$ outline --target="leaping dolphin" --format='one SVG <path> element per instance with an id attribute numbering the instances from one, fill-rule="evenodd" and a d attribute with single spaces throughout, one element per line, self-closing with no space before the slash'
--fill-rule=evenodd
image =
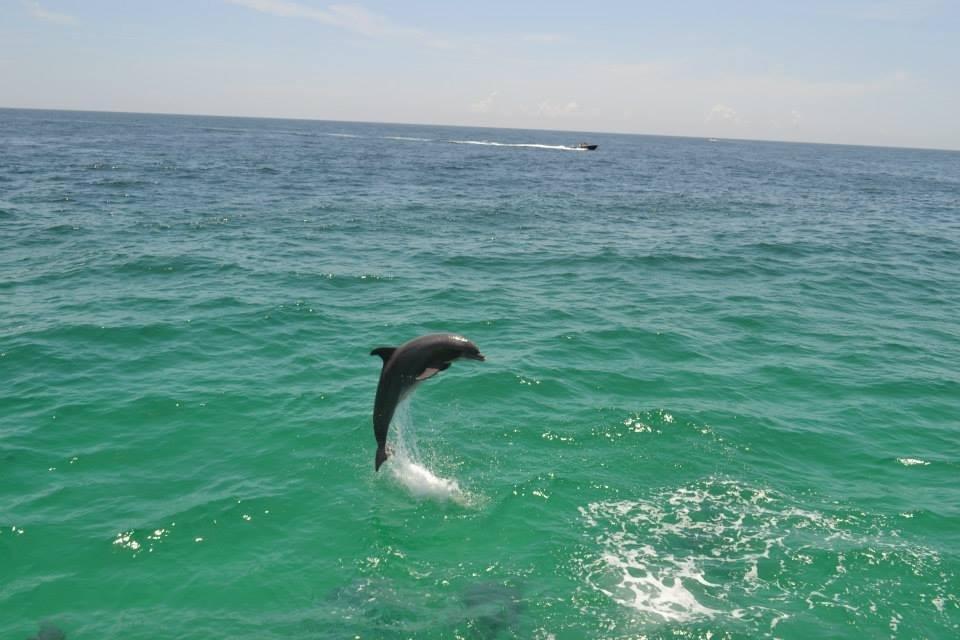
<path id="1" fill-rule="evenodd" d="M 453 361 L 462 357 L 481 361 L 486 360 L 475 344 L 466 338 L 455 334 L 433 334 L 415 338 L 397 347 L 379 347 L 372 350 L 370 355 L 379 355 L 383 360 L 383 367 L 380 376 L 374 404 L 373 419 L 374 434 L 378 446 L 375 457 L 375 470 L 379 469 L 388 456 L 385 448 L 388 429 L 397 405 L 405 397 L 421 382 L 448 368 Z"/>

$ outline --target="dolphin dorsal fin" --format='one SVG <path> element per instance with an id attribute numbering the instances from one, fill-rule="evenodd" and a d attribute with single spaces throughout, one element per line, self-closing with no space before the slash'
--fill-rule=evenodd
<path id="1" fill-rule="evenodd" d="M 380 347 L 373 349 L 370 353 L 370 355 L 376 355 L 381 357 L 385 365 L 396 350 L 396 347 Z"/>

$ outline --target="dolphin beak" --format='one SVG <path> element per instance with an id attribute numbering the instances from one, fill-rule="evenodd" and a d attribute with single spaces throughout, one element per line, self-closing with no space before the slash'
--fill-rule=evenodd
<path id="1" fill-rule="evenodd" d="M 485 356 L 479 352 L 475 354 L 466 355 L 469 359 L 473 359 L 481 361 L 485 361 Z"/>

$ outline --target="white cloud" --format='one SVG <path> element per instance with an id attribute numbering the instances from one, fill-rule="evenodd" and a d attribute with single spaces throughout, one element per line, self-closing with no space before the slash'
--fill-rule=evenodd
<path id="1" fill-rule="evenodd" d="M 779 112 L 773 115 L 769 118 L 768 123 L 772 131 L 778 132 L 782 135 L 784 134 L 789 135 L 788 132 L 799 130 L 803 121 L 802 115 L 798 109 L 792 109 L 785 113 Z"/>
<path id="2" fill-rule="evenodd" d="M 556 103 L 546 100 L 539 104 L 536 111 L 537 115 L 548 118 L 556 118 L 576 115 L 580 110 L 578 103 L 574 101 L 569 101 L 561 103 Z"/>
<path id="3" fill-rule="evenodd" d="M 896 71 L 884 76 L 869 80 L 849 82 L 814 81 L 800 80 L 778 75 L 732 77 L 727 80 L 732 83 L 738 83 L 745 88 L 753 87 L 772 96 L 800 98 L 835 99 L 862 97 L 874 94 L 880 94 L 900 90 L 911 78 L 905 71 Z"/>
<path id="4" fill-rule="evenodd" d="M 30 12 L 33 17 L 42 20 L 59 24 L 71 24 L 75 22 L 75 18 L 67 14 L 46 10 L 42 7 L 38 1 L 30 0 L 25 3 Z"/>
<path id="5" fill-rule="evenodd" d="M 553 98 L 544 99 L 536 95 L 538 88 L 524 81 L 519 83 L 508 82 L 509 86 L 504 90 L 498 89 L 478 99 L 469 99 L 469 112 L 482 117 L 472 121 L 476 123 L 507 126 L 543 126 L 543 120 L 571 119 L 584 117 L 584 112 L 579 102 L 570 98 L 559 99 Z"/>
<path id="6" fill-rule="evenodd" d="M 399 37 L 414 38 L 428 45 L 440 47 L 449 46 L 446 42 L 434 37 L 420 29 L 394 24 L 386 17 L 368 10 L 362 6 L 349 4 L 334 4 L 322 9 L 312 7 L 302 4 L 285 0 L 226 0 L 226 2 L 264 13 L 280 17 L 306 19 L 369 37 Z"/>
<path id="7" fill-rule="evenodd" d="M 729 106 L 724 104 L 715 104 L 708 114 L 706 120 L 708 122 L 724 122 L 736 124 L 740 124 L 740 118 L 736 110 Z"/>
<path id="8" fill-rule="evenodd" d="M 486 97 L 476 102 L 471 104 L 471 111 L 483 114 L 489 113 L 492 109 L 494 101 L 499 92 L 497 91 L 493 91 Z"/>
<path id="9" fill-rule="evenodd" d="M 925 88 L 917 77 L 893 68 L 881 73 L 853 78 L 808 77 L 777 71 L 766 73 L 710 73 L 686 60 L 659 59 L 648 62 L 611 64 L 585 61 L 560 66 L 544 60 L 494 55 L 493 62 L 463 85 L 452 83 L 439 86 L 423 81 L 410 83 L 411 104 L 421 104 L 419 96 L 431 95 L 432 120 L 438 122 L 526 128 L 555 128 L 681 135 L 854 143 L 867 142 L 894 144 L 893 133 L 907 130 L 911 124 L 893 115 L 914 91 Z M 499 92 L 491 102 L 484 102 L 485 96 L 496 87 Z M 946 108 L 931 104 L 929 108 L 944 112 Z M 417 113 L 411 112 L 410 121 L 417 121 Z M 443 105 L 456 106 L 448 111 Z"/>
<path id="10" fill-rule="evenodd" d="M 371 37 L 392 36 L 419 36 L 424 34 L 421 30 L 392 24 L 387 18 L 357 5 L 332 5 L 328 8 L 335 20 L 334 24 L 348 30 L 354 31 Z"/>

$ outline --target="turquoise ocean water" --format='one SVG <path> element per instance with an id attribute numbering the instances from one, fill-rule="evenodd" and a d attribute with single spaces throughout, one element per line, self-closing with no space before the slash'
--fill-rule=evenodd
<path id="1" fill-rule="evenodd" d="M 340 638 L 956 638 L 960 624 L 960 153 L 594 134 L 596 153 L 565 149 L 586 136 L 553 132 L 271 120 L 0 110 L 0 637 L 22 639 L 56 626 L 69 640 Z M 381 363 L 369 350 L 435 331 L 459 332 L 479 344 L 487 362 L 459 362 L 421 387 L 396 418 L 390 437 L 397 454 L 375 474 L 371 410 Z"/>

